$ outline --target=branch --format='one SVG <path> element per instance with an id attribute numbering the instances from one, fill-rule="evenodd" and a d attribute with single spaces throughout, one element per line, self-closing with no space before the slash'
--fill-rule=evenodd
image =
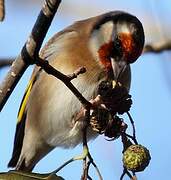
<path id="1" fill-rule="evenodd" d="M 171 50 L 171 41 L 166 41 L 168 42 L 163 42 L 150 44 L 146 44 L 144 48 L 143 53 L 160 53 L 167 50 Z"/>
<path id="2" fill-rule="evenodd" d="M 6 66 L 10 66 L 13 62 L 13 59 L 11 58 L 7 58 L 9 59 L 4 58 L 4 59 L 1 60 L 0 58 L 0 68 L 2 68 Z"/>
<path id="3" fill-rule="evenodd" d="M 4 0 L 0 0 L 0 21 L 3 21 L 5 16 L 5 4 Z"/>
<path id="4" fill-rule="evenodd" d="M 45 72 L 51 75 L 52 75 L 63 82 L 72 92 L 75 95 L 85 108 L 86 110 L 86 108 L 90 108 L 92 104 L 83 97 L 83 96 L 71 82 L 71 80 L 77 77 L 77 75 L 81 74 L 85 72 L 85 68 L 83 67 L 80 68 L 73 73 L 74 74 L 69 75 L 65 75 L 57 70 L 52 66 L 51 66 L 47 60 L 44 60 L 40 58 L 38 58 L 36 62 L 36 65 L 39 66 L 45 70 Z"/>
<path id="5" fill-rule="evenodd" d="M 143 53 L 160 53 L 167 50 L 171 50 L 171 41 L 166 42 L 160 43 L 146 44 L 144 48 Z M 0 68 L 5 67 L 3 66 L 8 66 L 12 64 L 13 60 L 12 58 L 5 58 L 7 59 L 1 58 L 0 61 Z"/>
<path id="6" fill-rule="evenodd" d="M 1 111 L 6 102 L 23 74 L 30 64 L 34 64 L 36 60 L 36 57 L 38 57 L 39 51 L 43 42 L 45 36 L 56 12 L 61 1 L 62 0 L 45 0 L 41 11 L 40 12 L 32 31 L 20 54 L 13 63 L 7 75 L 4 80 L 0 85 L 0 111 Z"/>
<path id="7" fill-rule="evenodd" d="M 86 72 L 86 68 L 85 67 L 81 67 L 79 68 L 73 73 L 69 75 L 68 74 L 68 78 L 70 79 L 70 81 L 76 78 L 77 78 L 77 76 Z"/>

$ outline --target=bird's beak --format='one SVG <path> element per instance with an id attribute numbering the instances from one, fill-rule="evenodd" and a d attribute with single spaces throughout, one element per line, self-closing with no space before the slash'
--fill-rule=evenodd
<path id="1" fill-rule="evenodd" d="M 125 60 L 117 60 L 113 58 L 111 58 L 111 62 L 113 73 L 113 83 L 116 84 L 119 80 L 120 77 L 125 70 L 128 64 L 127 64 Z"/>

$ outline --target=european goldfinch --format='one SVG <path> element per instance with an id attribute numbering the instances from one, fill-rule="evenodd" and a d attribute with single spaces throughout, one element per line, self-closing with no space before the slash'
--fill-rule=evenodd
<path id="1" fill-rule="evenodd" d="M 142 51 L 144 43 L 144 32 L 141 22 L 133 15 L 120 11 L 114 11 L 84 20 L 77 22 L 54 35 L 47 43 L 41 51 L 40 57 L 49 61 L 52 66 L 64 74 L 70 74 L 80 67 L 86 67 L 87 72 L 72 81 L 74 85 L 82 94 L 87 100 L 91 100 L 97 96 L 98 85 L 105 80 L 117 80 L 129 90 L 131 78 L 130 63 L 134 62 L 140 55 Z M 76 146 L 82 142 L 82 119 L 76 121 L 76 114 L 81 110 L 81 105 L 77 98 L 72 93 L 61 81 L 52 76 L 47 74 L 42 68 L 35 67 L 30 81 L 22 101 L 18 115 L 18 119 L 15 136 L 13 154 L 8 166 L 14 167 L 18 170 L 31 171 L 38 162 L 40 160 L 52 150 L 56 147 L 71 148 Z M 88 140 L 96 137 L 99 135 L 89 127 L 88 130 Z"/>

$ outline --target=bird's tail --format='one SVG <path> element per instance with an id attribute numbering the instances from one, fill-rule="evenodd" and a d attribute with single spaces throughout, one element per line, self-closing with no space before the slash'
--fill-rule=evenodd
<path id="1" fill-rule="evenodd" d="M 8 167 L 16 167 L 18 161 L 20 156 L 22 147 L 24 134 L 25 124 L 26 115 L 27 114 L 23 115 L 23 117 L 22 121 L 18 122 L 16 129 L 14 142 L 14 146 L 12 156 L 8 164 Z"/>

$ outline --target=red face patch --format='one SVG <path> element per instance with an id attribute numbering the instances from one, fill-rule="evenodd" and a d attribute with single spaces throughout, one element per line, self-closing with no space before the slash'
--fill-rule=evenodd
<path id="1" fill-rule="evenodd" d="M 111 63 L 110 59 L 113 49 L 113 43 L 111 40 L 111 42 L 103 44 L 98 51 L 99 56 L 100 60 L 100 61 L 105 68 L 106 70 L 110 70 L 111 68 Z"/>
<path id="2" fill-rule="evenodd" d="M 141 53 L 142 49 L 140 49 L 138 44 L 136 44 L 133 37 L 131 33 L 127 33 L 123 32 L 125 33 L 119 33 L 116 40 L 115 41 L 111 41 L 108 43 L 103 44 L 98 51 L 99 56 L 101 64 L 102 64 L 107 71 L 108 71 L 112 68 L 111 63 L 111 62 L 110 58 L 113 57 L 117 56 L 124 59 L 127 63 L 132 63 L 138 58 Z M 115 45 L 116 43 L 117 45 L 117 46 Z"/>
<path id="3" fill-rule="evenodd" d="M 138 44 L 135 44 L 135 42 L 131 33 L 120 33 L 118 37 L 121 43 L 122 49 L 123 54 L 125 59 L 128 63 L 132 63 L 138 58 L 141 53 L 140 49 L 138 48 Z"/>

